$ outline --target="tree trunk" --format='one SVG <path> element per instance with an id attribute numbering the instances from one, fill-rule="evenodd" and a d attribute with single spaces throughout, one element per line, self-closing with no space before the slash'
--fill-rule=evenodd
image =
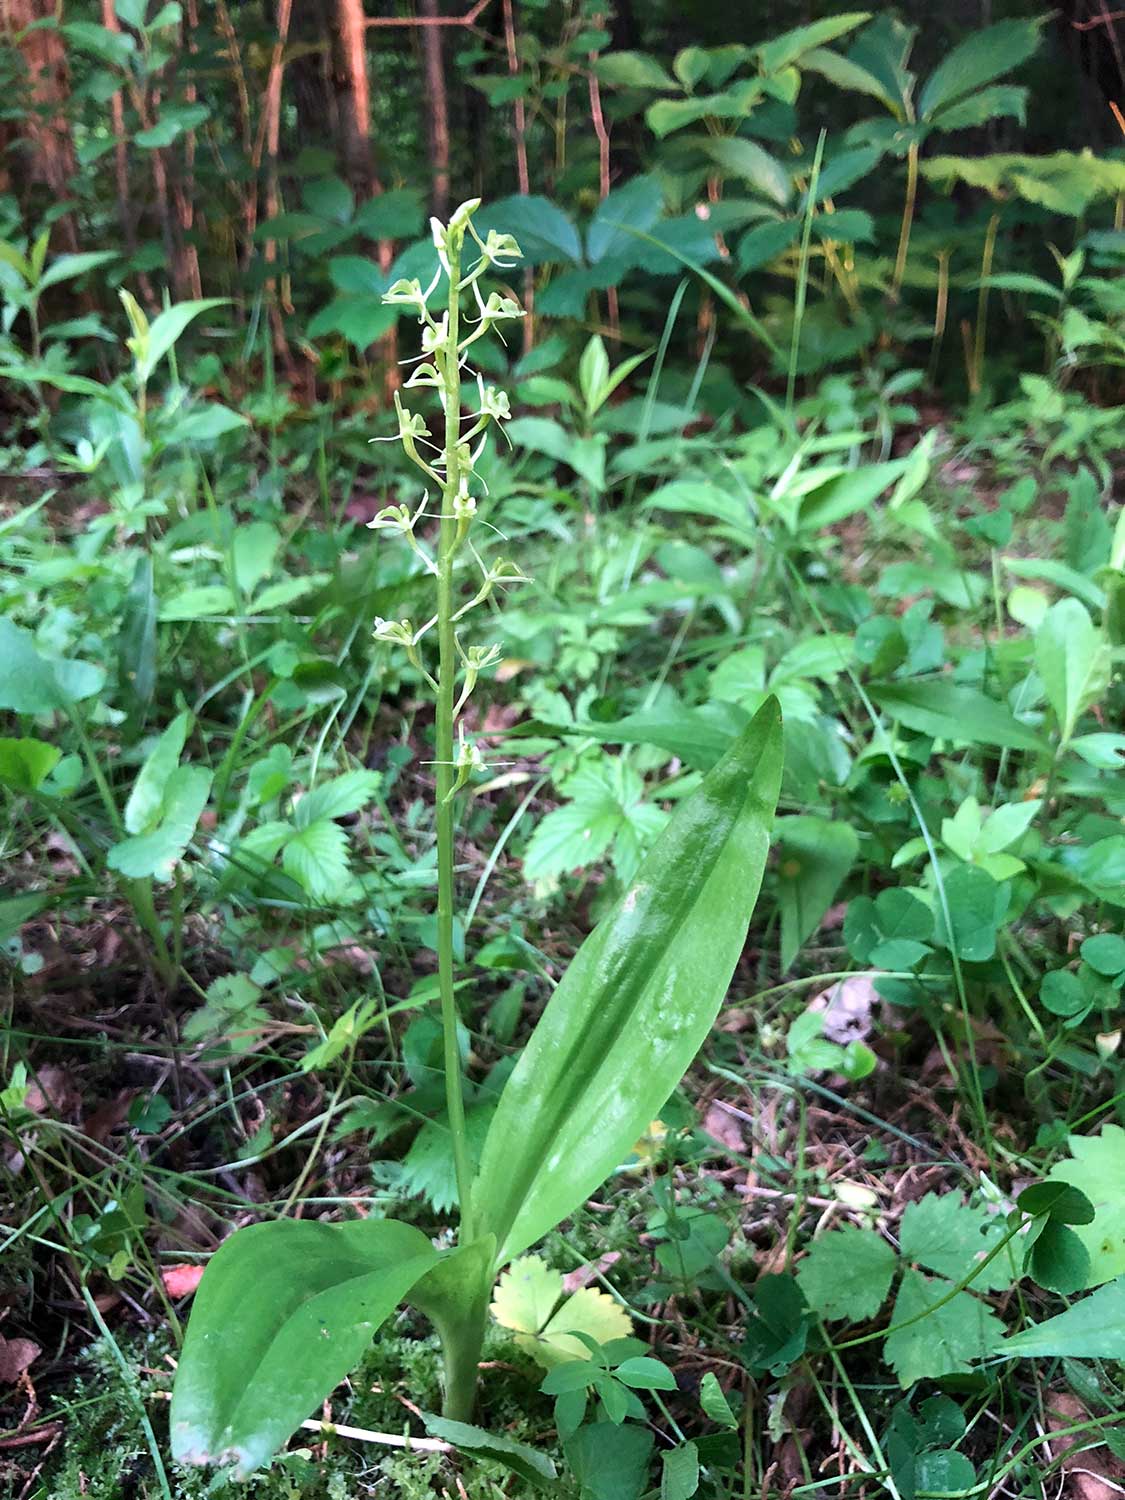
<path id="1" fill-rule="evenodd" d="M 425 25 L 420 28 L 426 93 L 424 112 L 432 170 L 432 210 L 434 215 L 443 221 L 448 217 L 450 202 L 450 142 L 443 37 L 444 28 L 438 25 Z M 430 20 L 437 20 L 440 14 L 439 0 L 419 0 L 419 15 Z"/>
<path id="2" fill-rule="evenodd" d="M 366 27 L 362 0 L 336 0 L 334 22 L 334 55 L 336 91 L 339 103 L 339 138 L 345 176 L 360 203 L 379 191 L 370 136 L 370 92 L 366 56 Z"/>
<path id="3" fill-rule="evenodd" d="M 78 168 L 65 108 L 69 93 L 69 71 L 62 32 L 49 26 L 27 31 L 32 24 L 53 18 L 61 21 L 62 0 L 5 0 L 0 9 L 3 32 L 18 51 L 26 67 L 30 107 L 23 122 L 27 166 L 21 175 L 26 183 L 44 186 L 50 199 L 56 203 L 70 198 L 70 183 Z M 73 251 L 77 248 L 77 234 L 72 216 L 67 214 L 55 222 L 55 247 Z"/>

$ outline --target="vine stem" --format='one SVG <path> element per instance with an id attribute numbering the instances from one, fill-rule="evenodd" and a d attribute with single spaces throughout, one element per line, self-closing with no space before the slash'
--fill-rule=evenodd
<path id="1" fill-rule="evenodd" d="M 454 776 L 453 733 L 455 684 L 458 667 L 454 623 L 455 605 L 453 573 L 458 527 L 454 509 L 460 481 L 460 452 L 461 416 L 459 347 L 460 277 L 462 232 L 448 235 L 449 293 L 447 336 L 441 360 L 445 422 L 445 468 L 438 551 L 437 610 L 439 665 L 436 715 L 436 810 L 438 889 L 437 935 L 439 991 L 442 1021 L 446 1107 L 451 1137 L 460 1213 L 459 1244 L 471 1243 L 475 1236 L 458 1033 L 458 1017 L 454 985 L 453 925 L 454 905 Z"/>

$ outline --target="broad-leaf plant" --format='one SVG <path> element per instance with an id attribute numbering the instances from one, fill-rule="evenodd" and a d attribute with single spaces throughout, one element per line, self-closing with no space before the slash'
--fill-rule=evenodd
<path id="1" fill-rule="evenodd" d="M 476 464 L 491 427 L 508 416 L 507 399 L 474 376 L 478 409 L 462 414 L 466 355 L 475 341 L 523 314 L 511 297 L 480 291 L 487 271 L 507 268 L 520 253 L 514 237 L 491 229 L 483 240 L 472 224 L 476 200 L 432 228 L 440 266 L 430 286 L 399 280 L 385 299 L 417 310 L 423 353 L 404 389 L 436 392 L 444 419 L 444 441 L 433 445 L 424 416 L 396 398 L 400 442 L 428 484 L 421 508 L 388 507 L 371 524 L 401 534 L 436 581 L 436 613 L 418 629 L 412 621 L 377 621 L 376 638 L 400 644 L 435 691 L 438 949 L 447 1113 L 461 1218 L 455 1247 L 440 1250 L 416 1227 L 373 1217 L 341 1223 L 283 1219 L 237 1230 L 212 1258 L 197 1293 L 176 1377 L 170 1417 L 174 1454 L 183 1462 L 232 1464 L 241 1477 L 262 1466 L 359 1361 L 382 1323 L 404 1302 L 422 1312 L 439 1331 L 444 1365 L 444 1416 L 462 1424 L 473 1414 L 480 1354 L 494 1283 L 502 1268 L 574 1212 L 627 1155 L 673 1090 L 712 1026 L 738 960 L 763 874 L 782 770 L 781 711 L 772 697 L 676 811 L 638 874 L 576 955 L 508 1078 L 474 1175 L 466 1136 L 454 970 L 454 837 L 458 795 L 482 761 L 460 718 L 480 672 L 496 653 L 463 641 L 468 620 L 498 585 L 521 576 L 511 562 L 482 563 L 474 544 Z M 416 534 L 433 491 L 441 496 L 436 556 Z M 430 306 L 444 280 L 445 308 L 436 317 Z"/>

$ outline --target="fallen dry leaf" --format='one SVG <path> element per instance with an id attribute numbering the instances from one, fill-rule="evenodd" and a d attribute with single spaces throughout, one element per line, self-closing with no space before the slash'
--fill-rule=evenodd
<path id="1" fill-rule="evenodd" d="M 1055 1452 L 1068 1454 L 1062 1461 L 1062 1468 L 1067 1477 L 1067 1487 L 1063 1493 L 1070 1500 L 1118 1500 L 1122 1492 L 1121 1480 L 1125 1477 L 1125 1467 L 1103 1447 L 1070 1452 L 1085 1440 L 1084 1436 L 1072 1435 L 1056 1439 L 1051 1445 Z M 1076 1396 L 1068 1391 L 1050 1394 L 1048 1401 L 1048 1425 L 1053 1432 L 1089 1419 L 1090 1414 Z"/>
<path id="2" fill-rule="evenodd" d="M 598 1275 L 603 1274 L 620 1259 L 620 1252 L 607 1252 L 595 1261 L 586 1264 L 565 1275 L 563 1279 L 563 1290 L 569 1295 L 584 1287 Z"/>
<path id="3" fill-rule="evenodd" d="M 14 1384 L 40 1355 L 42 1351 L 38 1345 L 28 1339 L 18 1338 L 9 1340 L 0 1335 L 0 1385 Z"/>
<path id="4" fill-rule="evenodd" d="M 63 1118 L 71 1117 L 77 1110 L 81 1102 L 80 1095 L 63 1067 L 51 1063 L 38 1068 L 27 1092 L 25 1103 L 29 1110 L 38 1114 L 50 1114 Z"/>
<path id="5" fill-rule="evenodd" d="M 740 1121 L 717 1102 L 709 1106 L 702 1122 L 703 1131 L 721 1145 L 734 1152 L 745 1153 L 745 1140 Z"/>
<path id="6" fill-rule="evenodd" d="M 203 1275 L 204 1266 L 185 1263 L 167 1267 L 162 1271 L 161 1276 L 165 1289 L 171 1297 L 176 1299 L 188 1296 L 195 1292 Z"/>

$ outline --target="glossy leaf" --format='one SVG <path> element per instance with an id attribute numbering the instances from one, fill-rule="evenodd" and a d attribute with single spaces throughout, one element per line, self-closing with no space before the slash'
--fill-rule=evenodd
<path id="1" fill-rule="evenodd" d="M 311 1221 L 284 1220 L 240 1230 L 224 1243 L 209 1264 L 197 1293 L 175 1379 L 170 1418 L 173 1455 L 184 1464 L 233 1464 L 242 1478 L 264 1464 L 360 1360 L 378 1327 L 439 1258 L 426 1236 L 412 1227 L 382 1219 L 329 1225 Z"/>
<path id="2" fill-rule="evenodd" d="M 778 704 L 772 698 L 674 816 L 645 862 L 642 874 L 579 950 L 508 1081 L 486 1142 L 474 1202 L 483 1224 L 498 1236 L 501 1265 L 536 1241 L 581 1204 L 622 1160 L 670 1095 L 714 1021 L 742 948 L 768 851 L 768 836 L 783 768 Z"/>

